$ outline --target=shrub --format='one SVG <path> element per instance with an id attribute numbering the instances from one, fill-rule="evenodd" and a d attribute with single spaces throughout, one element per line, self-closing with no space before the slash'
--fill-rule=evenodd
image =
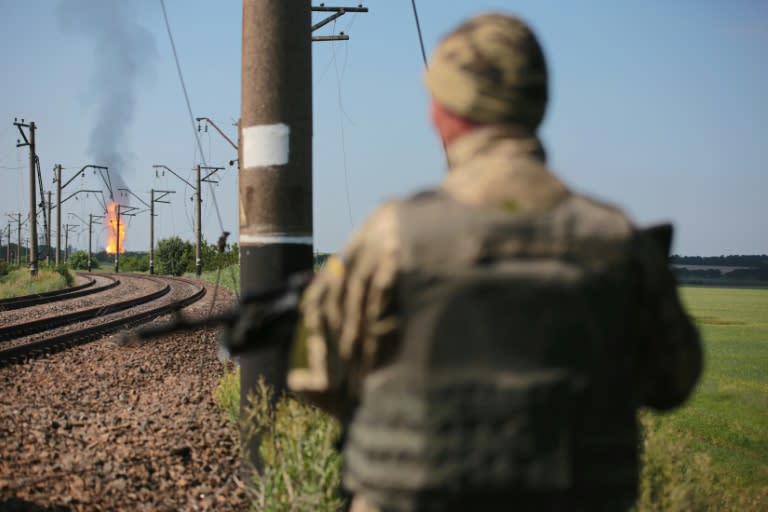
<path id="1" fill-rule="evenodd" d="M 66 282 L 66 286 L 72 286 L 74 283 L 74 277 L 69 268 L 67 264 L 61 263 L 55 268 L 56 272 L 62 276 Z"/>
<path id="2" fill-rule="evenodd" d="M 67 264 L 70 268 L 78 270 L 88 270 L 88 255 L 86 251 L 75 251 L 69 255 L 68 259 Z M 91 259 L 91 268 L 98 268 L 99 264 L 95 257 L 92 254 Z"/>
<path id="3" fill-rule="evenodd" d="M 238 367 L 233 371 L 225 371 L 221 381 L 214 392 L 214 396 L 215 400 L 227 419 L 235 423 L 239 422 L 239 410 L 240 394 L 239 390 L 240 374 L 240 368 Z"/>
<path id="4" fill-rule="evenodd" d="M 10 270 L 9 266 L 5 260 L 0 260 L 0 276 L 4 276 L 8 274 Z"/>
<path id="5" fill-rule="evenodd" d="M 172 237 L 159 241 L 156 254 L 158 273 L 179 276 L 188 271 L 194 271 L 194 263 L 193 246 L 190 242 L 184 241 L 178 237 Z"/>
<path id="6" fill-rule="evenodd" d="M 121 258 L 120 261 L 121 269 L 126 271 L 145 272 L 149 270 L 149 254 L 132 254 Z"/>

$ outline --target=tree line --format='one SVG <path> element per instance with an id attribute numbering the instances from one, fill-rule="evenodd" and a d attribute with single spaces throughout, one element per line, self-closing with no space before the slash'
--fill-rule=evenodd
<path id="1" fill-rule="evenodd" d="M 768 255 L 736 255 L 705 257 L 697 256 L 685 256 L 673 255 L 670 259 L 672 264 L 676 265 L 675 270 L 676 275 L 683 281 L 691 281 L 697 279 L 721 279 L 731 281 L 768 281 Z M 693 265 L 713 267 L 744 267 L 726 272 L 719 268 L 711 268 L 701 269 L 680 267 L 683 265 Z"/>
<path id="2" fill-rule="evenodd" d="M 709 256 L 705 257 L 699 256 L 685 256 L 673 254 L 670 259 L 672 264 L 698 265 L 719 266 L 744 266 L 751 267 L 753 266 L 768 265 L 768 255 L 733 255 Z"/>
<path id="3" fill-rule="evenodd" d="M 181 276 L 185 273 L 195 271 L 195 257 L 194 244 L 175 236 L 158 241 L 154 256 L 155 270 L 157 274 Z M 210 270 L 238 263 L 239 249 L 237 243 L 227 246 L 224 252 L 219 252 L 217 245 L 203 240 L 201 247 L 203 269 Z M 147 272 L 149 268 L 149 254 L 145 252 L 127 252 L 120 255 L 120 269 L 126 271 Z M 67 262 L 70 267 L 77 270 L 84 270 L 88 268 L 88 256 L 86 251 L 77 251 L 70 254 Z M 102 251 L 92 254 L 92 269 L 104 265 L 111 265 L 115 257 Z"/>

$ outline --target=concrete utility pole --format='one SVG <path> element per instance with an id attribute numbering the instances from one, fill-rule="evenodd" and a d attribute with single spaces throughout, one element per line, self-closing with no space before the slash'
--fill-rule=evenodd
<path id="1" fill-rule="evenodd" d="M 202 204 L 201 191 L 201 167 L 198 163 L 196 167 L 196 199 L 195 203 L 196 209 L 196 232 L 195 255 L 195 272 L 197 277 L 201 276 L 202 264 L 202 254 L 201 245 L 202 239 L 201 216 L 201 208 Z"/>
<path id="2" fill-rule="evenodd" d="M 218 183 L 210 178 L 217 172 L 225 168 L 219 167 L 203 166 L 197 165 L 195 169 L 196 173 L 195 185 L 180 176 L 167 166 L 159 164 L 155 164 L 152 168 L 166 170 L 195 190 L 194 200 L 195 202 L 195 223 L 196 241 L 195 248 L 196 266 L 195 270 L 198 277 L 201 275 L 202 267 L 201 243 L 202 245 L 201 208 L 202 199 L 201 192 L 201 186 L 202 182 L 213 183 Z M 201 177 L 201 170 L 210 171 L 205 176 Z"/>
<path id="3" fill-rule="evenodd" d="M 162 200 L 166 195 L 176 192 L 172 191 L 168 191 L 151 189 L 150 194 L 150 203 L 148 203 L 135 194 L 130 189 L 124 188 L 118 188 L 118 190 L 124 193 L 126 192 L 138 200 L 149 209 L 150 214 L 150 218 L 149 269 L 150 274 L 154 274 L 154 203 L 158 202 L 161 203 L 170 204 L 170 202 Z M 159 197 L 155 198 L 155 192 L 162 193 Z M 129 211 L 123 211 L 124 216 L 130 213 Z M 133 212 L 135 208 L 131 207 Z"/>
<path id="4" fill-rule="evenodd" d="M 84 177 L 84 171 L 89 168 L 101 171 L 108 171 L 108 167 L 89 164 L 84 166 L 65 183 L 62 184 L 62 179 L 61 174 L 62 168 L 61 164 L 55 164 L 54 169 L 55 176 L 54 179 L 57 184 L 57 234 L 56 255 L 55 262 L 57 266 L 60 264 L 61 244 L 61 225 L 62 211 L 61 206 L 70 196 L 62 201 L 61 196 L 61 191 L 67 186 L 78 176 Z M 89 192 L 100 193 L 101 191 L 88 190 L 83 192 Z M 111 196 L 113 191 L 109 188 Z M 104 179 L 103 174 L 101 179 Z"/>
<path id="5" fill-rule="evenodd" d="M 311 271 L 313 266 L 312 170 L 312 124 L 311 5 L 309 1 L 287 2 L 280 0 L 243 0 L 241 107 L 239 138 L 239 193 L 240 213 L 239 236 L 240 258 L 240 289 L 244 297 L 282 285 L 290 275 L 300 271 Z M 241 417 L 251 391 L 255 391 L 260 377 L 274 390 L 276 398 L 284 390 L 288 361 L 288 339 L 274 349 L 264 350 L 255 355 L 241 355 Z M 262 467 L 258 447 L 259 439 L 250 439 L 247 448 L 252 463 L 259 471 Z"/>
<path id="6" fill-rule="evenodd" d="M 50 268 L 51 261 L 51 257 L 52 249 L 51 242 L 52 220 L 51 214 L 52 212 L 52 207 L 51 196 L 52 192 L 49 190 L 47 193 L 48 196 L 47 207 L 48 228 L 46 234 L 46 244 L 48 248 L 46 258 L 46 263 Z"/>
<path id="7" fill-rule="evenodd" d="M 116 227 L 115 231 L 116 235 L 116 243 L 114 265 L 115 273 L 119 273 L 119 265 L 120 243 L 120 228 L 121 206 L 119 201 L 116 206 Z"/>
<path id="8" fill-rule="evenodd" d="M 104 216 L 89 214 L 89 219 L 90 220 L 86 221 L 76 214 L 70 212 L 69 215 L 73 216 L 82 222 L 88 224 L 88 255 L 87 270 L 90 272 L 92 269 L 92 227 L 94 223 L 99 224 L 101 222 L 94 222 L 94 219 L 103 219 Z"/>
<path id="9" fill-rule="evenodd" d="M 16 214 L 17 228 L 17 237 L 16 260 L 16 265 L 19 266 L 21 265 L 21 227 L 22 225 L 21 218 L 22 217 L 21 213 Z"/>
<path id="10" fill-rule="evenodd" d="M 65 263 L 68 262 L 69 247 L 68 244 L 68 236 L 70 229 L 74 229 L 74 228 L 78 227 L 78 225 L 70 224 L 65 224 L 65 248 L 64 259 Z"/>
<path id="11" fill-rule="evenodd" d="M 62 168 L 61 164 L 56 164 L 54 167 L 54 171 L 55 175 L 54 179 L 57 185 L 57 228 L 55 263 L 56 267 L 60 266 L 61 244 L 61 193 L 62 189 L 61 178 L 61 172 Z"/>
<path id="12" fill-rule="evenodd" d="M 30 231 L 30 238 L 29 265 L 31 275 L 36 276 L 38 271 L 37 232 L 37 212 L 36 187 L 35 174 L 37 161 L 35 143 L 35 133 L 36 127 L 35 122 L 25 123 L 23 119 L 19 120 L 15 118 L 13 123 L 18 129 L 24 141 L 18 140 L 16 146 L 17 147 L 29 146 L 29 179 L 30 189 L 29 193 L 30 205 L 29 213 Z M 30 133 L 29 139 L 22 128 L 28 128 Z"/>
<path id="13" fill-rule="evenodd" d="M 244 297 L 283 285 L 291 274 L 313 269 L 312 166 L 312 89 L 311 42 L 349 39 L 347 35 L 311 36 L 312 32 L 348 12 L 367 12 L 367 8 L 320 7 L 312 7 L 310 1 L 244 0 L 242 42 L 241 109 L 238 146 L 239 150 L 240 258 L 240 288 Z M 289 339 L 272 349 L 241 357 L 241 413 L 246 405 L 249 393 L 256 389 L 260 376 L 279 395 L 284 388 L 287 369 Z M 257 440 L 252 438 L 247 449 L 256 468 L 260 469 Z M 334 13 L 312 26 L 312 11 Z"/>
<path id="14" fill-rule="evenodd" d="M 6 261 L 9 266 L 11 261 L 10 252 L 10 247 L 11 239 L 10 241 L 11 233 L 11 228 L 10 221 L 7 226 L 7 241 L 6 260 Z"/>
<path id="15" fill-rule="evenodd" d="M 150 275 L 154 274 L 154 216 L 155 218 L 154 207 L 154 203 L 161 203 L 170 204 L 170 201 L 161 200 L 167 195 L 176 192 L 172 191 L 159 190 L 151 189 L 150 194 L 150 242 L 149 265 L 149 271 Z M 156 192 L 161 194 L 157 197 L 154 196 Z"/>
<path id="16" fill-rule="evenodd" d="M 103 219 L 105 216 L 94 216 L 93 214 L 89 214 L 89 230 L 88 253 L 88 261 L 87 266 L 89 273 L 92 269 L 92 230 L 94 222 L 94 219 Z M 101 224 L 97 220 L 96 224 Z"/>

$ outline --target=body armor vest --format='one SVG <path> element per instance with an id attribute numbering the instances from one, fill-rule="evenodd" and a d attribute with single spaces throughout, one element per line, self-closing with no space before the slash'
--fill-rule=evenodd
<path id="1" fill-rule="evenodd" d="M 635 344 L 631 326 L 632 287 L 630 283 L 632 230 L 605 233 L 604 217 L 617 214 L 575 195 L 546 214 L 512 215 L 502 211 L 461 204 L 442 193 L 427 193 L 402 203 L 400 210 L 401 259 L 397 293 L 401 345 L 392 360 L 366 377 L 358 410 L 349 425 L 344 450 L 343 486 L 384 510 L 474 510 L 486 496 L 504 506 L 539 509 L 600 509 L 591 496 L 613 510 L 632 502 L 636 493 L 638 435 L 633 381 Z"/>

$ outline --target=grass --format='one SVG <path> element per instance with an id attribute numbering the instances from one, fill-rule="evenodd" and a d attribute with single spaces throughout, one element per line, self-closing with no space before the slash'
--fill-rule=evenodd
<path id="1" fill-rule="evenodd" d="M 239 293 L 240 287 L 240 264 L 223 267 L 219 270 L 204 270 L 199 278 L 202 280 L 214 284 L 218 281 L 220 286 L 224 287 Z M 197 279 L 196 273 L 192 272 L 184 273 L 184 277 L 192 279 Z"/>
<path id="2" fill-rule="evenodd" d="M 762 289 L 681 287 L 681 298 L 698 326 L 704 342 L 705 370 L 697 388 L 685 406 L 669 414 L 657 415 L 646 411 L 641 416 L 645 432 L 644 444 L 645 450 L 639 509 L 675 511 L 696 510 L 723 510 L 756 511 L 768 510 L 768 414 L 768 290 Z"/>
<path id="3" fill-rule="evenodd" d="M 762 486 L 768 481 L 768 290 L 746 289 L 700 288 L 689 287 L 681 289 L 681 295 L 688 309 L 696 320 L 705 343 L 705 372 L 697 390 L 687 406 L 664 419 L 672 427 L 690 434 L 694 440 L 693 445 L 709 454 L 716 466 L 734 485 L 747 488 Z"/>
<path id="4" fill-rule="evenodd" d="M 642 410 L 640 417 L 643 428 L 643 463 L 638 511 L 717 511 L 722 510 L 755 511 L 768 510 L 768 359 L 768 289 L 682 287 L 679 294 L 699 327 L 704 343 L 705 369 L 696 391 L 684 407 L 664 415 Z M 325 466 L 329 473 L 312 470 L 302 474 L 304 450 L 326 450 L 336 432 L 333 421 L 318 410 L 292 401 L 266 413 L 264 401 L 256 397 L 252 411 L 262 411 L 249 416 L 251 423 L 261 429 L 273 428 L 271 436 L 266 438 L 274 447 L 262 446 L 262 450 L 272 450 L 269 460 L 276 465 L 270 478 L 285 479 L 283 483 L 260 484 L 261 494 L 254 506 L 272 510 L 290 510 L 291 500 L 304 500 L 301 489 L 318 490 L 321 482 L 335 488 L 338 481 L 338 468 L 332 464 Z M 216 396 L 233 420 L 238 416 L 239 392 L 239 375 L 230 371 L 223 381 Z M 329 501 L 328 507 L 316 510 L 334 510 L 335 502 Z M 331 452 L 324 452 L 323 461 L 331 460 Z M 315 428 L 310 436 L 305 429 Z M 300 479 L 304 484 L 295 484 L 294 479 Z M 274 426 L 268 420 L 274 416 Z M 274 452 L 277 445 L 282 451 Z"/>
<path id="5" fill-rule="evenodd" d="M 225 417 L 239 426 L 246 436 L 260 436 L 259 452 L 264 467 L 261 474 L 251 479 L 250 487 L 253 497 L 250 509 L 261 511 L 341 511 L 342 502 L 337 493 L 341 459 L 333 444 L 339 434 L 339 425 L 337 421 L 312 406 L 284 395 L 276 404 L 271 398 L 269 389 L 261 382 L 256 392 L 249 397 L 249 405 L 244 420 L 239 420 L 239 367 L 226 372 L 214 395 Z"/>
<path id="6" fill-rule="evenodd" d="M 30 276 L 28 268 L 23 267 L 12 271 L 6 275 L 0 278 L 0 299 L 15 297 L 46 292 L 61 289 L 67 287 L 67 281 L 63 275 L 54 270 L 42 268 L 38 270 L 38 275 L 34 277 Z"/>

